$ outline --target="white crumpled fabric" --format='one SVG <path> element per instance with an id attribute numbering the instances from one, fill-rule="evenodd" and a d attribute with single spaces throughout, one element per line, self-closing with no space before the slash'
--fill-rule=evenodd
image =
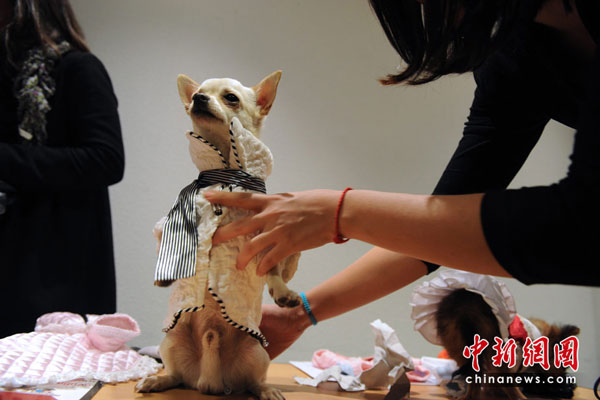
<path id="1" fill-rule="evenodd" d="M 151 358 L 141 355 L 125 346 L 126 341 L 140 334 L 138 323 L 126 314 L 111 314 L 99 316 L 88 316 L 88 323 L 78 314 L 59 312 L 42 315 L 37 321 L 35 332 L 18 334 L 0 339 L 0 386 L 9 388 L 25 386 L 52 384 L 78 379 L 99 380 L 106 382 L 121 382 L 140 378 L 157 372 L 163 366 Z"/>
<path id="2" fill-rule="evenodd" d="M 257 257 L 253 258 L 243 270 L 236 269 L 236 260 L 239 250 L 249 237 L 238 237 L 213 247 L 212 238 L 218 226 L 225 224 L 250 215 L 249 211 L 224 207 L 221 215 L 216 215 L 212 205 L 204 198 L 203 193 L 210 190 L 221 190 L 221 185 L 213 185 L 200 190 L 195 199 L 197 214 L 200 221 L 197 228 L 199 242 L 198 246 L 195 276 L 175 281 L 169 305 L 169 314 L 163 326 L 168 327 L 172 321 L 172 316 L 179 310 L 203 305 L 206 285 L 223 301 L 227 315 L 238 324 L 258 332 L 262 314 L 262 295 L 266 277 L 257 275 L 256 270 L 258 263 Z M 268 147 L 242 126 L 238 119 L 234 118 L 232 126 L 237 152 L 244 171 L 264 181 L 272 171 L 273 157 Z M 223 163 L 218 153 L 209 145 L 188 134 L 190 156 L 199 171 L 223 168 Z M 299 257 L 298 253 L 285 259 L 287 273 L 284 277 L 286 282 L 292 278 L 297 268 Z M 229 169 L 238 169 L 234 152 L 230 151 Z M 244 188 L 234 187 L 233 192 L 249 192 Z"/>
<path id="3" fill-rule="evenodd" d="M 295 381 L 300 384 L 306 386 L 317 387 L 320 383 L 328 381 L 332 379 L 336 381 L 341 388 L 345 391 L 364 391 L 366 387 L 358 378 L 350 375 L 342 374 L 342 366 L 336 365 L 324 370 L 314 378 L 294 377 Z"/>
<path id="4" fill-rule="evenodd" d="M 371 323 L 372 331 L 375 337 L 374 360 L 374 366 L 370 369 L 363 371 L 359 377 L 360 381 L 368 388 L 386 387 L 392 384 L 406 371 L 414 369 L 412 358 L 400 342 L 395 332 L 390 326 L 378 319 Z"/>
<path id="5" fill-rule="evenodd" d="M 325 370 L 315 378 L 307 378 L 295 377 L 296 382 L 300 384 L 316 387 L 319 383 L 330 380 L 332 377 L 344 391 L 361 391 L 366 389 L 385 388 L 393 384 L 409 370 L 413 370 L 413 365 L 412 358 L 402 345 L 399 340 L 395 332 L 390 326 L 378 319 L 370 324 L 375 338 L 374 359 L 374 366 L 371 368 L 362 372 L 358 377 L 342 374 L 342 370 L 340 366 L 336 365 Z"/>
<path id="6" fill-rule="evenodd" d="M 443 345 L 437 334 L 437 329 L 435 317 L 440 301 L 454 290 L 463 289 L 480 294 L 485 302 L 489 304 L 498 321 L 501 335 L 505 339 L 509 337 L 508 327 L 516 314 L 516 308 L 514 299 L 505 284 L 490 276 L 478 274 L 458 270 L 446 269 L 439 272 L 437 276 L 415 289 L 411 297 L 410 304 L 412 308 L 411 316 L 415 323 L 415 328 L 430 342 L 437 345 Z"/>

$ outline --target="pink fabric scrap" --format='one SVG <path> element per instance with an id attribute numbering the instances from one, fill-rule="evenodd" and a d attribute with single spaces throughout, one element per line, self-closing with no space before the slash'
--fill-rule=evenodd
<path id="1" fill-rule="evenodd" d="M 333 366 L 338 365 L 342 366 L 346 365 L 352 368 L 353 374 L 357 377 L 365 370 L 371 369 L 374 365 L 374 357 L 350 357 L 338 354 L 329 350 L 323 349 L 314 352 L 312 359 L 313 366 L 322 369 L 326 369 Z"/>

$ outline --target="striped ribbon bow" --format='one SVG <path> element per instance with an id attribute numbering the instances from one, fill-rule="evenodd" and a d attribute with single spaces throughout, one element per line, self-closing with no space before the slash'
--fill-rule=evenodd
<path id="1" fill-rule="evenodd" d="M 155 281 L 170 281 L 194 276 L 198 243 L 195 203 L 194 198 L 200 189 L 217 184 L 233 187 L 239 186 L 252 191 L 266 193 L 266 188 L 263 180 L 238 169 L 217 169 L 202 171 L 196 180 L 181 190 L 174 205 L 168 214 L 164 225 L 155 275 Z"/>

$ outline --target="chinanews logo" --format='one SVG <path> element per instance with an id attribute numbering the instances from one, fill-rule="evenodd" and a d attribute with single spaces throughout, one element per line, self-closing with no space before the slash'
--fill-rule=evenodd
<path id="1" fill-rule="evenodd" d="M 471 359 L 471 365 L 476 374 L 465 379 L 467 383 L 483 384 L 493 386 L 504 386 L 536 384 L 552 385 L 575 384 L 577 379 L 572 376 L 565 376 L 548 373 L 489 373 L 477 374 L 480 370 L 479 355 L 491 344 L 476 333 L 472 346 L 464 346 L 463 353 L 464 358 Z M 573 371 L 577 371 L 579 367 L 578 353 L 579 349 L 579 342 L 577 337 L 571 336 L 556 344 L 550 349 L 548 337 L 543 336 L 533 340 L 527 337 L 522 347 L 522 366 L 527 368 L 539 365 L 547 372 L 551 366 L 550 362 L 552 358 L 554 368 L 572 368 Z M 505 365 L 509 368 L 514 368 L 517 363 L 517 342 L 512 338 L 505 340 L 495 336 L 492 347 L 494 354 L 492 358 L 492 366 L 499 367 Z M 552 350 L 553 358 L 549 357 Z"/>
<path id="2" fill-rule="evenodd" d="M 465 378 L 465 382 L 468 384 L 474 383 L 479 385 L 498 386 L 512 386 L 535 385 L 553 385 L 576 384 L 576 378 L 573 376 L 567 376 L 547 374 L 521 373 L 506 373 L 502 374 L 486 373 L 481 374 L 477 374 L 473 376 L 469 376 Z"/>

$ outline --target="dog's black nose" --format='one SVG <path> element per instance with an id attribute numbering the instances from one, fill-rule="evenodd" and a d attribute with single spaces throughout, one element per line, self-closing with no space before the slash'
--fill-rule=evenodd
<path id="1" fill-rule="evenodd" d="M 209 101 L 209 97 L 201 93 L 195 93 L 192 98 L 194 102 L 199 103 L 208 103 Z"/>

